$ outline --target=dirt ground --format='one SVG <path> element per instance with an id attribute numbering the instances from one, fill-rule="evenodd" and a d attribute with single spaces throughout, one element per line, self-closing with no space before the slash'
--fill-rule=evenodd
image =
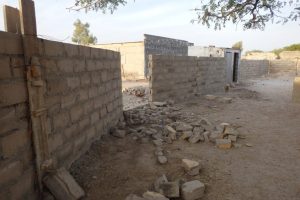
<path id="1" fill-rule="evenodd" d="M 243 147 L 224 150 L 216 148 L 213 143 L 203 143 L 191 144 L 185 141 L 177 141 L 172 144 L 165 145 L 167 152 L 168 162 L 165 166 L 158 164 L 154 153 L 155 147 L 151 142 L 144 144 L 134 141 L 130 135 L 121 140 L 108 135 L 93 145 L 89 152 L 72 165 L 71 172 L 87 194 L 86 200 L 124 200 L 127 195 L 131 193 L 140 195 L 151 188 L 152 183 L 160 176 L 165 173 L 170 180 L 182 179 L 187 180 L 197 179 L 206 184 L 206 191 L 203 200 L 300 200 L 300 106 L 291 103 L 292 87 L 292 77 L 283 77 L 279 78 L 267 78 L 237 85 L 225 95 L 233 98 L 233 102 L 229 104 L 220 103 L 199 98 L 181 105 L 184 112 L 193 113 L 195 118 L 200 116 L 205 117 L 215 124 L 226 122 L 239 126 L 238 131 L 246 135 L 246 139 L 237 141 Z M 181 166 L 181 161 L 184 158 L 203 161 L 203 168 L 199 176 L 191 177 L 185 174 Z M 245 143 L 252 144 L 252 147 L 247 147 Z"/>

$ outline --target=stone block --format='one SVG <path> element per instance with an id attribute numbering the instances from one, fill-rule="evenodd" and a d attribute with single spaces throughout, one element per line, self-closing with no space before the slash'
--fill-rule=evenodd
<path id="1" fill-rule="evenodd" d="M 0 186 L 3 187 L 11 181 L 15 180 L 21 176 L 23 172 L 23 167 L 20 161 L 17 161 L 10 163 L 1 167 L 0 172 Z"/>
<path id="2" fill-rule="evenodd" d="M 201 166 L 199 162 L 187 159 L 182 159 L 182 164 L 184 169 L 189 175 L 194 176 L 198 175 L 201 168 Z"/>
<path id="3" fill-rule="evenodd" d="M 230 149 L 232 144 L 231 145 L 231 140 L 229 139 L 216 139 L 216 144 L 218 148 L 223 149 Z"/>
<path id="4" fill-rule="evenodd" d="M 161 195 L 162 193 L 165 197 L 172 198 L 176 198 L 180 197 L 180 193 L 179 182 L 168 182 L 164 183 L 161 183 L 159 187 L 161 192 Z"/>
<path id="5" fill-rule="evenodd" d="M 68 78 L 67 79 L 67 84 L 70 89 L 75 89 L 79 87 L 80 85 L 80 78 L 78 77 L 70 77 Z"/>
<path id="6" fill-rule="evenodd" d="M 3 106 L 12 105 L 24 102 L 26 102 L 28 97 L 27 92 L 26 83 L 24 82 L 15 82 L 13 83 L 5 83 L 0 84 L 0 104 L 1 108 Z"/>
<path id="7" fill-rule="evenodd" d="M 53 126 L 54 130 L 57 130 L 62 128 L 67 127 L 67 124 L 68 126 L 70 120 L 69 115 L 67 112 L 62 112 L 64 113 L 60 113 L 54 116 L 52 120 L 53 120 Z"/>
<path id="8" fill-rule="evenodd" d="M 43 40 L 44 47 L 45 53 L 46 56 L 59 57 L 60 57 L 64 56 L 65 50 L 63 43 L 46 40 Z"/>
<path id="9" fill-rule="evenodd" d="M 62 146 L 64 142 L 63 137 L 61 133 L 57 133 L 57 134 L 52 135 L 48 138 L 48 142 L 49 150 L 50 152 L 54 152 L 56 150 L 61 146 Z"/>
<path id="10" fill-rule="evenodd" d="M 16 131 L 9 135 L 8 135 L 0 140 L 2 148 L 2 152 L 4 156 L 4 157 L 9 158 L 18 153 L 21 148 L 27 145 L 28 146 L 30 146 L 31 140 L 31 139 L 30 135 L 26 129 L 24 130 L 20 130 Z"/>
<path id="11" fill-rule="evenodd" d="M 203 197 L 204 196 L 205 186 L 203 183 L 197 180 L 193 181 L 187 182 L 183 184 L 181 189 L 182 199 L 185 200 L 197 200 Z"/>
<path id="12" fill-rule="evenodd" d="M 77 105 L 79 106 L 76 106 L 72 108 L 71 109 L 70 111 L 71 121 L 74 122 L 78 121 L 83 115 L 84 113 L 83 107 L 81 105 Z"/>
<path id="13" fill-rule="evenodd" d="M 10 59 L 7 55 L 6 57 L 0 57 L 0 79 L 6 79 L 11 77 L 10 61 Z"/>

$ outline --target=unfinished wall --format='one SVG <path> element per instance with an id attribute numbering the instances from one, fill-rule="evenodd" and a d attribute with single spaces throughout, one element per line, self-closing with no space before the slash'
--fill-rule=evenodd
<path id="1" fill-rule="evenodd" d="M 192 44 L 186 41 L 163 37 L 145 34 L 144 36 L 145 54 L 145 65 L 146 63 L 145 70 L 145 76 L 148 77 L 148 68 L 147 64 L 148 64 L 149 55 L 162 55 L 183 56 L 187 56 L 188 54 L 188 46 L 192 45 Z"/>
<path id="2" fill-rule="evenodd" d="M 297 66 L 297 61 L 285 60 L 271 60 L 270 63 L 270 67 L 269 72 L 272 74 L 284 73 L 295 74 L 298 67 Z M 299 62 L 298 64 L 299 66 Z"/>
<path id="3" fill-rule="evenodd" d="M 145 56 L 144 49 L 144 42 L 130 42 L 126 43 L 104 44 L 95 45 L 95 47 L 100 48 L 116 51 L 121 53 L 121 61 L 122 77 L 125 79 L 132 79 L 134 80 L 139 79 L 143 79 L 144 77 Z"/>
<path id="4" fill-rule="evenodd" d="M 0 31 L 0 199 L 37 199 L 35 182 L 36 178 L 34 158 L 31 136 L 32 135 L 29 120 L 29 110 L 28 105 L 24 62 L 22 42 L 21 36 L 14 34 Z"/>
<path id="5" fill-rule="evenodd" d="M 226 83 L 226 62 L 224 58 L 214 58 L 178 56 L 149 55 L 150 77 L 150 81 L 151 101 L 165 101 L 169 99 L 180 101 L 195 96 L 195 94 L 205 94 L 223 91 Z"/>
<path id="6" fill-rule="evenodd" d="M 193 56 L 210 57 L 224 57 L 225 52 L 223 48 L 212 46 L 205 47 L 203 46 L 189 46 L 188 49 L 188 56 Z"/>
<path id="7" fill-rule="evenodd" d="M 239 80 L 245 80 L 249 79 L 258 78 L 264 76 L 268 74 L 269 65 L 269 61 L 267 60 L 244 60 L 244 59 L 240 61 L 239 72 Z"/>
<path id="8" fill-rule="evenodd" d="M 40 64 L 43 83 L 39 83 L 45 88 L 44 98 L 47 115 L 46 129 L 48 136 L 48 142 L 51 155 L 58 167 L 69 167 L 71 163 L 86 151 L 90 146 L 92 142 L 104 134 L 122 118 L 121 74 L 120 65 L 120 53 L 111 51 L 37 39 L 38 51 L 35 55 Z M 35 166 L 35 157 L 32 142 L 32 135 L 28 102 L 27 84 L 25 75 L 24 56 L 21 36 L 4 32 L 0 32 L 0 132 L 0 197 L 4 199 L 38 199 L 36 183 L 37 176 Z"/>

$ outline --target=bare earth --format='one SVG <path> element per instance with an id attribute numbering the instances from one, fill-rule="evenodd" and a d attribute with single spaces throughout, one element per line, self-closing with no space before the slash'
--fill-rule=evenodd
<path id="1" fill-rule="evenodd" d="M 292 82 L 292 77 L 284 77 L 252 81 L 246 84 L 240 84 L 226 95 L 234 98 L 231 104 L 220 103 L 199 98 L 183 104 L 183 111 L 193 113 L 197 116 L 205 117 L 215 124 L 226 122 L 240 126 L 239 131 L 246 135 L 246 139 L 238 141 L 243 147 L 226 150 L 217 149 L 212 143 L 205 143 L 191 144 L 185 141 L 178 141 L 172 144 L 166 145 L 168 161 L 167 165 L 159 165 L 154 154 L 155 147 L 151 142 L 147 144 L 141 144 L 133 140 L 130 135 L 123 139 L 117 139 L 111 136 L 107 136 L 95 143 L 87 154 L 83 156 L 72 166 L 71 171 L 76 179 L 86 192 L 88 200 L 124 200 L 128 194 L 133 193 L 140 195 L 151 188 L 151 184 L 160 176 L 165 173 L 170 180 L 182 179 L 191 180 L 198 179 L 206 184 L 206 192 L 204 200 L 300 200 L 300 105 L 291 104 Z M 185 174 L 181 167 L 181 160 L 184 158 L 203 161 L 204 165 L 199 176 L 191 177 Z M 246 143 L 252 144 L 252 147 L 246 147 Z"/>

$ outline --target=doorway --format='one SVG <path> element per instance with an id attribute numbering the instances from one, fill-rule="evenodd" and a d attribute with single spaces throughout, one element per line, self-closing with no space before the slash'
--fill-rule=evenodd
<path id="1" fill-rule="evenodd" d="M 239 53 L 234 53 L 233 64 L 233 77 L 232 81 L 235 82 L 239 81 L 238 80 L 238 72 L 239 58 Z"/>

